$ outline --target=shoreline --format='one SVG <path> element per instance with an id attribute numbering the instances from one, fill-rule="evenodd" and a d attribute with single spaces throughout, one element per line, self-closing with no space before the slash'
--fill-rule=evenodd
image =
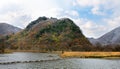
<path id="1" fill-rule="evenodd" d="M 5 53 L 1 53 L 3 54 L 7 54 L 15 52 L 26 52 L 39 53 L 46 53 L 57 54 L 62 58 L 100 58 L 113 59 L 120 59 L 120 52 L 83 52 L 75 51 L 77 52 L 73 51 L 69 52 L 70 51 L 64 51 L 64 53 L 61 51 L 46 51 L 32 50 L 7 50 L 6 48 Z"/>

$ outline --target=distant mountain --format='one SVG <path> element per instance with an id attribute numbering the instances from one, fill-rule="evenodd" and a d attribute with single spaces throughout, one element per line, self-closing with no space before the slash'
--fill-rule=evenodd
<path id="1" fill-rule="evenodd" d="M 0 35 L 7 35 L 21 31 L 21 29 L 17 27 L 15 27 L 6 23 L 0 23 Z"/>
<path id="2" fill-rule="evenodd" d="M 94 43 L 98 42 L 103 45 L 111 45 L 109 44 L 115 45 L 113 44 L 117 45 L 115 44 L 120 44 L 120 27 L 118 27 L 113 30 L 109 32 L 97 39 L 89 39 L 92 44 L 96 44 Z"/>
<path id="3" fill-rule="evenodd" d="M 88 38 L 88 39 L 90 42 L 91 43 L 94 45 L 99 42 L 97 39 L 93 38 Z"/>
<path id="4" fill-rule="evenodd" d="M 104 45 L 109 44 L 120 44 L 120 27 L 117 28 L 107 33 L 99 38 L 98 39 L 101 44 L 106 44 Z"/>
<path id="5" fill-rule="evenodd" d="M 7 42 L 12 49 L 24 49 L 28 50 L 32 49 L 33 51 L 33 49 L 38 50 L 45 50 L 50 51 L 55 50 L 53 51 L 60 50 L 90 50 L 91 43 L 87 40 L 87 39 L 82 33 L 78 26 L 71 20 L 68 18 L 58 19 L 54 18 L 40 17 L 36 20 L 31 22 L 25 29 L 26 30 L 24 30 L 19 33 L 14 35 L 7 40 Z"/>

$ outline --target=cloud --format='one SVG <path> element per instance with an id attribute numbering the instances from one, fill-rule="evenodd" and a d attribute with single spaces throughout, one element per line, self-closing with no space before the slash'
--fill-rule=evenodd
<path id="1" fill-rule="evenodd" d="M 108 19 L 104 19 L 104 22 L 106 22 L 110 30 L 111 29 L 115 28 L 119 26 L 120 26 L 120 16 L 116 17 Z"/>
<path id="2" fill-rule="evenodd" d="M 31 15 L 30 17 L 29 13 L 25 12 L 23 8 L 16 4 L 12 4 L 6 5 L 6 4 L 2 6 L 5 6 L 0 8 L 1 9 L 0 12 L 0 22 L 11 24 L 18 27 L 23 28 L 28 24 L 31 19 Z"/>
<path id="3" fill-rule="evenodd" d="M 106 12 L 113 11 L 113 14 L 116 14 L 116 12 L 119 13 L 120 13 L 120 12 L 118 12 L 120 9 L 119 4 L 120 6 L 120 0 L 114 0 L 116 1 L 112 0 L 101 0 L 103 1 L 99 0 L 77 0 L 75 1 L 77 5 L 81 8 L 82 7 L 83 8 L 87 7 L 91 7 L 91 11 L 90 12 L 95 15 L 104 15 L 108 13 Z"/>
<path id="4" fill-rule="evenodd" d="M 89 7 L 91 8 L 91 11 L 90 12 L 95 15 L 105 15 L 105 13 L 103 9 L 104 9 L 101 5 L 103 5 L 107 2 L 104 0 L 105 1 L 101 0 L 103 1 L 97 0 L 76 0 L 76 2 L 78 5 L 79 6 L 81 7 L 79 8 L 84 7 L 82 8 Z M 102 11 L 101 8 L 101 6 L 102 7 Z"/>
<path id="5" fill-rule="evenodd" d="M 90 6 L 88 7 L 93 6 L 97 6 L 104 3 L 106 1 L 96 0 L 76 0 L 76 2 L 77 2 L 79 6 L 86 7 L 87 7 Z"/>
<path id="6" fill-rule="evenodd" d="M 73 0 L 72 5 L 73 6 L 77 6 L 77 4 L 75 0 Z"/>
<path id="7" fill-rule="evenodd" d="M 97 15 L 105 15 L 105 13 L 99 10 L 101 9 L 99 7 L 95 7 L 91 9 L 92 14 Z"/>
<path id="8" fill-rule="evenodd" d="M 50 17 L 63 18 L 73 18 L 71 19 L 75 18 L 78 18 L 79 17 L 79 13 L 75 10 L 67 10 L 60 8 L 51 8 L 53 9 L 49 9 L 49 10 L 45 12 L 43 10 L 43 15 Z"/>
<path id="9" fill-rule="evenodd" d="M 81 19 L 83 18 L 79 19 L 81 18 L 77 19 L 74 19 L 74 21 L 76 24 L 77 25 L 81 28 L 79 29 L 82 29 L 83 34 L 88 37 L 91 37 L 98 38 L 98 36 L 104 35 L 102 34 L 106 32 L 105 31 L 108 29 L 103 25 L 99 25 L 96 23 L 87 19 Z M 101 34 L 101 32 L 102 32 L 102 33 Z M 96 33 L 97 33 L 97 34 L 96 35 Z"/>
<path id="10" fill-rule="evenodd" d="M 75 16 L 78 17 L 79 15 L 79 13 L 77 11 L 73 10 L 68 10 L 70 11 L 65 11 L 66 14 L 71 16 Z"/>
<path id="11" fill-rule="evenodd" d="M 19 11 L 15 12 L 9 12 L 1 15 L 0 18 L 0 22 L 8 23 L 18 27 L 23 28 L 28 24 L 31 19 L 31 15 L 30 17 L 27 13 L 21 12 L 17 12 Z"/>

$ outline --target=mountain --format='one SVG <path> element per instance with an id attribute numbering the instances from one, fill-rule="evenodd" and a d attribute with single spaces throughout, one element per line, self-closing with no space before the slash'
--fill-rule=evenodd
<path id="1" fill-rule="evenodd" d="M 109 44 L 114 45 L 115 45 L 119 44 L 120 46 L 120 27 L 118 27 L 113 30 L 105 34 L 99 38 L 97 39 L 89 39 L 92 44 L 98 43 L 98 42 L 103 45 L 111 45 Z"/>
<path id="2" fill-rule="evenodd" d="M 0 23 L 0 35 L 7 35 L 19 32 L 20 30 L 21 32 L 21 29 L 13 26 L 6 23 Z"/>
<path id="3" fill-rule="evenodd" d="M 19 33 L 16 34 L 12 36 L 7 40 L 7 44 L 9 44 L 9 48 L 13 49 L 17 49 L 34 50 L 40 50 L 44 51 L 45 50 L 50 51 L 55 50 L 53 51 L 60 50 L 84 50 L 82 51 L 86 50 L 90 50 L 91 44 L 87 39 L 82 33 L 80 29 L 73 21 L 68 18 L 64 18 L 60 19 L 54 18 L 40 17 L 36 20 L 31 22 L 24 30 Z"/>
<path id="4" fill-rule="evenodd" d="M 106 45 L 111 44 L 120 44 L 120 27 L 117 27 L 117 28 L 107 33 L 99 38 L 98 39 L 101 44 L 106 44 L 104 45 L 108 44 Z"/>
<path id="5" fill-rule="evenodd" d="M 97 39 L 93 38 L 88 38 L 88 39 L 90 42 L 91 43 L 94 45 L 97 45 L 95 44 L 99 42 Z"/>

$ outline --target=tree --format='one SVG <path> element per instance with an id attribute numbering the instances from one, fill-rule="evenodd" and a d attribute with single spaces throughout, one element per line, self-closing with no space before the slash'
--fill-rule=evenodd
<path id="1" fill-rule="evenodd" d="M 6 39 L 2 38 L 0 40 L 0 53 L 4 53 L 5 45 L 5 40 Z"/>

